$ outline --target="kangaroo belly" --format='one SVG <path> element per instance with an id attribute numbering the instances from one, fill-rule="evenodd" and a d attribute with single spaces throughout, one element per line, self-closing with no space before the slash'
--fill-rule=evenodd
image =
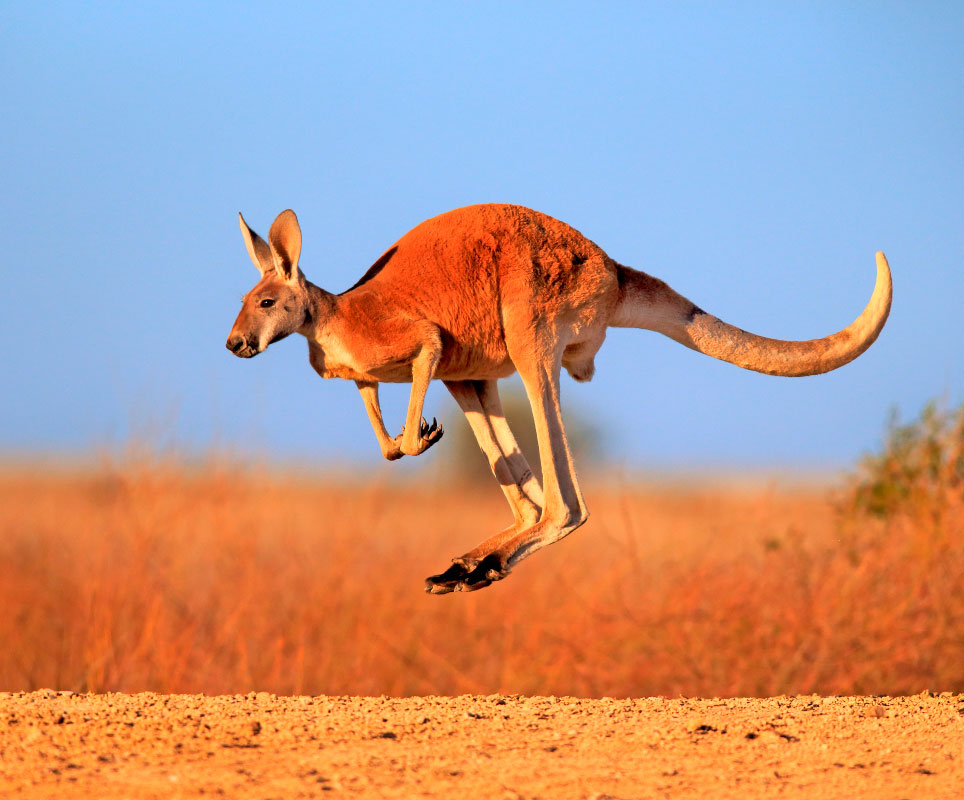
<path id="1" fill-rule="evenodd" d="M 453 341 L 447 342 L 443 332 L 443 352 L 435 373 L 438 378 L 445 380 L 472 380 L 495 379 L 507 377 L 515 372 L 515 368 L 507 353 L 504 342 L 501 338 L 496 342 L 488 342 L 484 349 Z"/>

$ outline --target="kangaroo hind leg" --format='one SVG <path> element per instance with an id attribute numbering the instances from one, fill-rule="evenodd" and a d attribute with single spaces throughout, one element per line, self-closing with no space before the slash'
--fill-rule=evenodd
<path id="1" fill-rule="evenodd" d="M 473 591 L 507 576 L 512 566 L 535 551 L 564 537 L 588 520 L 588 511 L 578 486 L 561 415 L 559 385 L 563 347 L 552 353 L 552 343 L 547 341 L 545 348 L 536 348 L 535 352 L 510 353 L 523 380 L 532 409 L 538 439 L 543 476 L 544 505 L 539 520 L 507 537 L 505 532 L 486 541 L 473 552 L 486 553 L 480 560 L 465 559 L 467 571 L 459 572 L 460 560 L 447 572 L 429 579 L 426 589 L 433 593 L 436 580 L 445 578 L 446 588 L 441 591 Z M 536 354 L 550 352 L 546 363 Z"/>
<path id="2" fill-rule="evenodd" d="M 575 470 L 565 431 L 560 404 L 560 387 L 561 353 L 552 362 L 542 363 L 534 358 L 529 364 L 515 360 L 532 408 L 539 446 L 545 501 L 542 515 L 537 523 L 521 531 L 492 554 L 500 559 L 505 574 L 513 566 L 536 551 L 563 538 L 587 521 L 589 513 L 577 482 Z"/>
<path id="3" fill-rule="evenodd" d="M 515 527 L 526 527 L 538 520 L 543 502 L 542 491 L 505 420 L 495 380 L 478 380 L 474 381 L 445 381 L 445 385 L 461 407 L 483 453 L 489 461 L 490 468 L 505 494 L 513 513 Z"/>
<path id="4" fill-rule="evenodd" d="M 482 587 L 466 580 L 468 575 L 474 572 L 492 551 L 538 520 L 542 511 L 543 495 L 541 488 L 519 447 L 505 419 L 495 380 L 473 381 L 446 381 L 445 384 L 462 409 L 484 454 L 510 505 L 514 519 L 513 524 L 462 556 L 453 560 L 453 565 L 445 571 L 426 580 L 426 591 L 435 594 Z"/>

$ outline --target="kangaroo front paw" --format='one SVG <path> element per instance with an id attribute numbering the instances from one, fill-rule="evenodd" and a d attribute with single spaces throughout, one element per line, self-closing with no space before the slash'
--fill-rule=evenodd
<path id="1" fill-rule="evenodd" d="M 402 454 L 414 456 L 422 453 L 442 438 L 444 431 L 443 427 L 433 418 L 431 425 L 427 424 L 423 417 L 421 421 L 417 435 L 407 436 L 404 426 L 401 434 L 395 438 Z"/>

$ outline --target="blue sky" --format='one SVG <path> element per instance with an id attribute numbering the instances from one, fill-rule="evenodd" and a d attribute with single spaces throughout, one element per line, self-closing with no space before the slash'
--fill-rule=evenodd
<path id="1" fill-rule="evenodd" d="M 301 339 L 286 340 L 251 362 L 238 361 L 223 348 L 241 296 L 256 279 L 237 229 L 238 210 L 263 234 L 280 209 L 295 208 L 304 232 L 302 267 L 310 279 L 333 292 L 347 288 L 400 234 L 427 217 L 466 204 L 491 201 L 521 203 L 563 219 L 601 245 L 612 257 L 661 277 L 708 311 L 751 331 L 781 338 L 819 337 L 847 325 L 864 306 L 874 283 L 874 250 L 886 251 L 896 280 L 893 314 L 879 341 L 857 361 L 831 375 L 777 380 L 713 361 L 650 332 L 614 330 L 599 355 L 593 384 L 563 384 L 564 403 L 598 419 L 611 458 L 629 465 L 843 466 L 878 442 L 889 407 L 912 415 L 931 397 L 964 400 L 964 6 L 957 4 L 714 4 L 303 4 L 272 10 L 242 4 L 8 4 L 0 37 L 4 111 L 0 126 L 0 220 L 8 303 L 0 319 L 3 336 L 0 451 L 78 454 L 138 437 L 202 452 L 212 447 L 332 464 L 376 465 L 381 457 L 353 384 L 316 378 Z M 389 428 L 401 428 L 408 386 L 383 392 Z M 429 393 L 427 415 L 447 419 L 458 413 L 440 384 Z M 444 442 L 424 459 L 444 460 Z"/>

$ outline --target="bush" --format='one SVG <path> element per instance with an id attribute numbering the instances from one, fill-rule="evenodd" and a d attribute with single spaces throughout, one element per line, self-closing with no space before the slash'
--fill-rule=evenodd
<path id="1" fill-rule="evenodd" d="M 896 515 L 921 512 L 940 515 L 964 496 L 964 406 L 954 411 L 942 410 L 936 402 L 926 404 L 917 420 L 904 424 L 899 424 L 896 412 L 892 412 L 887 428 L 882 452 L 863 457 L 849 488 L 848 502 L 850 515 L 865 513 L 883 519 L 892 518 Z"/>

